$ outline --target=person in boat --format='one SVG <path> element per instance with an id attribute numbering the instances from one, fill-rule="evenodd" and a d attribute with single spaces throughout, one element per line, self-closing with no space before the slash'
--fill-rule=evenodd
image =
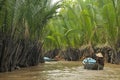
<path id="1" fill-rule="evenodd" d="M 82 63 L 83 63 L 84 67 L 84 69 L 98 70 L 103 70 L 104 66 L 104 59 L 102 53 L 98 53 L 93 56 L 92 57 L 88 56 L 84 59 Z"/>
<path id="2" fill-rule="evenodd" d="M 101 68 L 105 67 L 104 66 L 104 58 L 102 54 L 102 52 L 101 54 L 100 52 L 96 54 L 96 63 L 98 63 L 98 67 Z"/>
<path id="3" fill-rule="evenodd" d="M 104 58 L 101 52 L 97 52 L 99 53 L 93 54 L 92 58 L 96 60 L 96 66 L 95 69 L 97 67 L 98 70 L 103 70 L 104 66 Z"/>
<path id="4" fill-rule="evenodd" d="M 57 60 L 57 61 L 61 60 L 61 58 L 58 54 L 56 57 L 55 55 L 55 60 Z"/>

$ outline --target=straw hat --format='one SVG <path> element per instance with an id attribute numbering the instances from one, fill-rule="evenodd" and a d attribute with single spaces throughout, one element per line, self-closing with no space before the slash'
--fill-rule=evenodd
<path id="1" fill-rule="evenodd" d="M 97 53 L 96 56 L 99 57 L 103 57 L 102 53 Z"/>

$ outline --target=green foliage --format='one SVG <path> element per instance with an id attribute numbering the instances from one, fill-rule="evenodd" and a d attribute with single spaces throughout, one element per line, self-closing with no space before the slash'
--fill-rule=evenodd
<path id="1" fill-rule="evenodd" d="M 19 38 L 23 38 L 36 39 L 40 39 L 42 31 L 42 30 L 47 23 L 49 19 L 53 17 L 56 13 L 56 9 L 60 7 L 59 6 L 58 3 L 51 5 L 51 0 L 11 0 L 13 1 L 9 0 L 1 0 L 0 3 L 0 27 L 3 32 L 7 33 L 11 33 L 11 36 L 17 37 L 19 34 Z"/>
<path id="2" fill-rule="evenodd" d="M 119 25 L 120 17 L 120 1 L 118 0 L 95 0 L 97 1 L 91 0 L 84 0 L 86 1 L 80 0 L 73 0 L 75 1 L 69 0 L 70 1 L 64 0 L 62 4 L 63 7 L 60 8 L 60 10 L 59 14 L 57 18 L 51 19 L 50 23 L 48 23 L 46 32 L 48 32 L 46 36 L 51 36 L 54 41 L 50 42 L 49 45 L 51 44 L 55 44 L 50 46 L 54 48 L 54 46 L 59 44 L 60 45 L 56 47 L 62 48 L 71 47 L 80 47 L 81 45 L 90 44 L 94 45 L 101 44 L 106 44 L 113 46 L 111 47 L 115 47 L 118 42 L 119 40 L 120 42 L 120 23 Z M 47 31 L 48 29 L 50 31 Z M 46 41 L 45 42 L 46 44 Z"/>
<path id="3" fill-rule="evenodd" d="M 95 0 L 97 1 L 91 0 L 64 0 L 60 3 L 56 3 L 52 5 L 51 4 L 51 0 L 4 0 L 0 0 L 0 30 L 6 34 L 10 33 L 10 36 L 15 38 L 16 39 L 21 39 L 40 40 L 44 42 L 44 48 L 48 49 L 59 48 L 76 47 L 80 47 L 81 45 L 92 44 L 92 45 L 103 44 L 107 43 L 115 48 L 117 43 L 119 43 L 120 39 L 120 22 L 119 24 L 120 18 L 120 0 Z M 59 9 L 59 12 L 57 12 L 57 9 Z M 49 24 L 46 26 L 47 22 Z M 59 6 L 62 5 L 62 7 Z"/>

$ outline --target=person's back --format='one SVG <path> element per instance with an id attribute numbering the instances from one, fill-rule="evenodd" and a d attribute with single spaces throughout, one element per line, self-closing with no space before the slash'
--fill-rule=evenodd
<path id="1" fill-rule="evenodd" d="M 104 58 L 102 54 L 103 53 L 97 53 L 96 56 L 96 62 L 98 65 L 99 70 L 103 70 L 104 64 Z"/>
<path id="2" fill-rule="evenodd" d="M 104 58 L 102 57 L 98 57 L 97 62 L 98 63 L 103 66 L 104 66 Z"/>

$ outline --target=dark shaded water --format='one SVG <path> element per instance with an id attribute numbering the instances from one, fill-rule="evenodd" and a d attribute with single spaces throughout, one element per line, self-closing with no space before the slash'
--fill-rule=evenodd
<path id="1" fill-rule="evenodd" d="M 57 62 L 49 62 L 32 67 L 22 69 L 11 72 L 4 73 L 0 73 L 0 80 L 120 80 L 120 65 L 106 64 L 104 70 L 87 70 L 83 69 L 83 65 L 82 67 L 81 62 L 72 62 L 61 61 Z"/>

